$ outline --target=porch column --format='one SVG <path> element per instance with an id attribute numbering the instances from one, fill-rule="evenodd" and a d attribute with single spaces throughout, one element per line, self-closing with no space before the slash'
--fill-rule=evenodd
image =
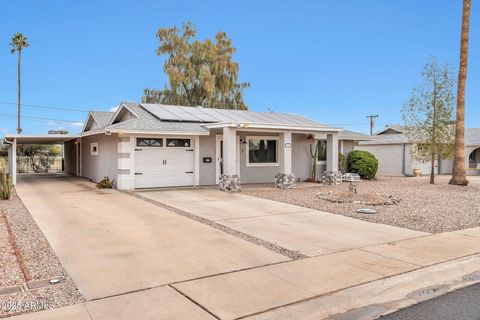
<path id="1" fill-rule="evenodd" d="M 240 182 L 238 178 L 237 165 L 237 158 L 236 160 L 237 152 L 236 129 L 231 127 L 223 127 L 223 166 L 224 174 L 220 178 L 219 185 L 219 189 L 223 191 L 240 191 Z"/>
<path id="2" fill-rule="evenodd" d="M 338 154 L 339 146 L 338 133 L 334 132 L 336 133 L 331 133 L 327 134 L 327 142 L 326 167 L 326 171 L 333 172 L 338 172 Z"/>
<path id="3" fill-rule="evenodd" d="M 277 173 L 274 180 L 276 187 L 281 189 L 290 188 L 294 188 L 296 185 L 296 178 L 292 171 L 292 137 L 291 132 L 288 131 L 281 134 L 280 141 L 280 155 L 283 160 L 281 164 L 281 172 Z"/>

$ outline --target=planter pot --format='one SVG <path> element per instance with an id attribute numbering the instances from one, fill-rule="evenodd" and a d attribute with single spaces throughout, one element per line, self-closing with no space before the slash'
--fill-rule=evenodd
<path id="1" fill-rule="evenodd" d="M 415 177 L 418 177 L 422 175 L 422 170 L 420 169 L 414 169 L 413 172 Z"/>

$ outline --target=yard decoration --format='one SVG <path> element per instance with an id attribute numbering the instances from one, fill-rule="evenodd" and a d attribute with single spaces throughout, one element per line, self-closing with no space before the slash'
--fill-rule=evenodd
<path id="1" fill-rule="evenodd" d="M 354 173 L 358 173 L 362 179 L 373 179 L 375 176 L 378 169 L 378 161 L 373 154 L 366 151 L 358 150 L 350 152 L 347 158 L 347 163 L 348 171 Z"/>
<path id="2" fill-rule="evenodd" d="M 110 180 L 109 177 L 104 177 L 101 181 L 96 184 L 96 188 L 99 189 L 112 189 L 114 184 L 114 180 Z"/>
<path id="3" fill-rule="evenodd" d="M 3 200 L 9 200 L 11 197 L 12 192 L 13 188 L 12 178 L 11 175 L 7 175 L 6 170 L 6 160 L 4 159 L 0 159 L 1 161 L 1 176 L 0 195 L 0 199 Z"/>

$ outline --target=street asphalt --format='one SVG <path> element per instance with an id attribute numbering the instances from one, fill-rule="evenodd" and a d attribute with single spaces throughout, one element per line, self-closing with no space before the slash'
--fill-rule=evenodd
<path id="1" fill-rule="evenodd" d="M 480 320 L 480 284 L 476 284 L 471 286 L 460 289 L 404 309 L 386 316 L 379 318 L 382 320 L 460 320 Z"/>

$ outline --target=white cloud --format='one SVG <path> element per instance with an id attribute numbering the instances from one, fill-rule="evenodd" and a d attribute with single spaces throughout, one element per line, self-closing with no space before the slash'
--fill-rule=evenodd
<path id="1" fill-rule="evenodd" d="M 119 106 L 116 106 L 111 108 L 108 110 L 111 112 L 116 112 L 118 110 Z"/>
<path id="2" fill-rule="evenodd" d="M 84 123 L 82 122 L 74 122 L 70 123 L 70 125 L 72 128 L 81 129 L 83 127 Z"/>

